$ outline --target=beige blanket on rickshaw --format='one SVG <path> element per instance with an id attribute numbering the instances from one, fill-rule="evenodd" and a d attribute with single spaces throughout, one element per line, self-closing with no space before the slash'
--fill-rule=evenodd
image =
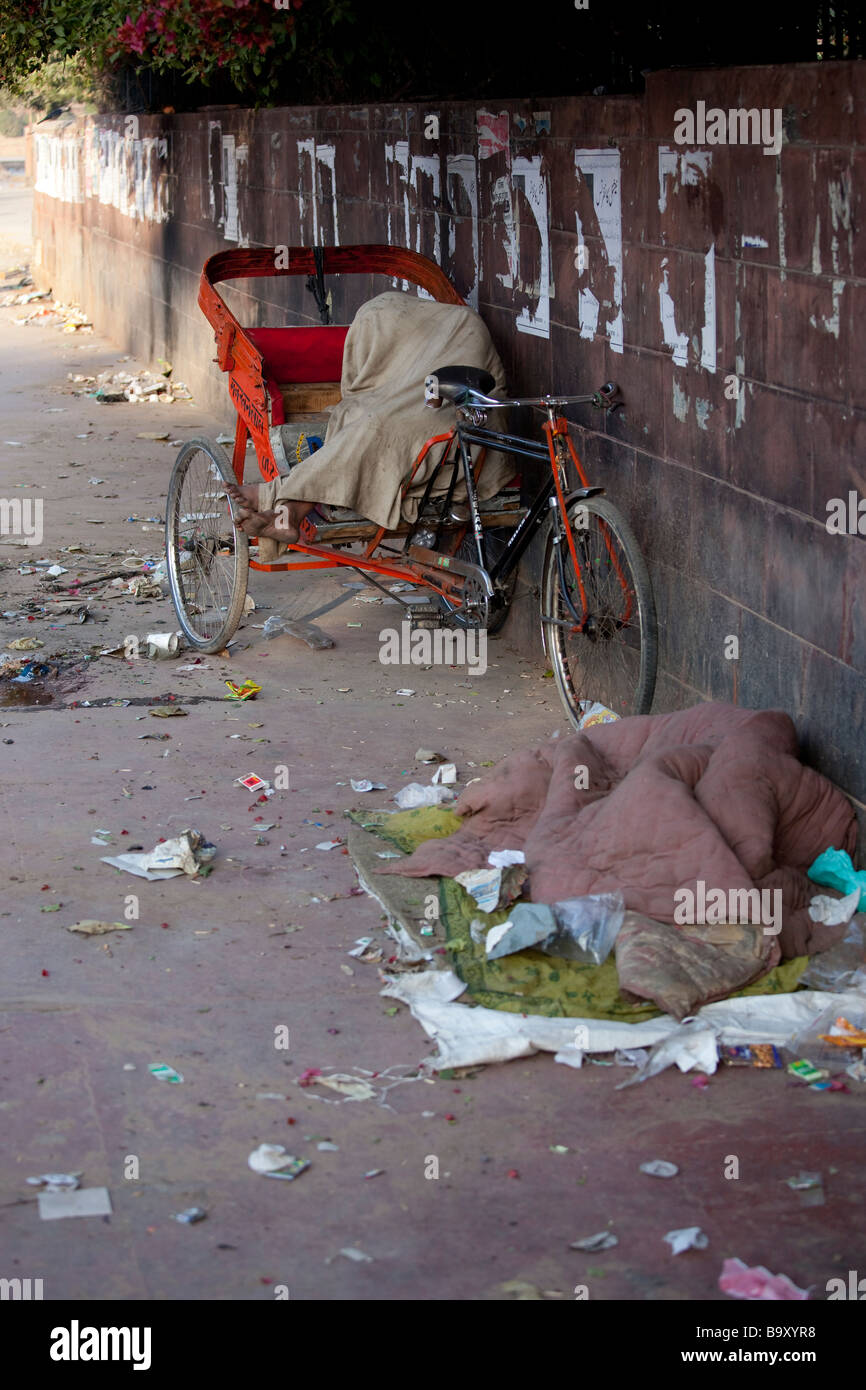
<path id="1" fill-rule="evenodd" d="M 496 381 L 496 392 L 504 395 L 504 369 L 481 317 L 468 307 L 440 303 L 391 290 L 367 302 L 359 310 L 346 337 L 341 381 L 342 401 L 331 410 L 324 446 L 282 478 L 260 485 L 259 509 L 272 511 L 281 500 L 303 500 L 348 508 L 379 525 L 392 530 L 402 518 L 414 523 L 423 492 L 442 455 L 443 445 L 434 446 L 418 469 L 401 503 L 401 491 L 426 440 L 452 429 L 456 419 L 455 407 L 444 405 L 438 412 L 424 405 L 424 379 L 430 372 L 447 365 L 473 366 L 489 371 Z M 514 464 L 504 455 L 490 452 L 484 462 L 477 490 L 482 501 L 495 496 L 514 474 Z M 286 548 L 282 542 L 261 541 L 260 558 L 267 563 Z M 446 467 L 433 485 L 433 495 L 447 491 L 452 471 Z M 462 478 L 454 497 L 466 498 Z"/>

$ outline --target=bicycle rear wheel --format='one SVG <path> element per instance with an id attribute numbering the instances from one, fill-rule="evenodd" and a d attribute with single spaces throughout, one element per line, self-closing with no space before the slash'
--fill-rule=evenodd
<path id="1" fill-rule="evenodd" d="M 167 567 L 171 595 L 181 628 L 190 644 L 201 652 L 220 651 L 234 634 L 242 615 L 247 589 L 249 550 L 247 534 L 235 527 L 224 486 L 236 481 L 229 461 L 222 448 L 202 438 L 187 441 L 178 454 L 169 488 L 166 516 L 166 543 Z"/>
<path id="2" fill-rule="evenodd" d="M 631 528 L 615 505 L 600 495 L 572 502 L 568 509 L 568 522 L 573 534 L 580 573 L 577 577 L 565 534 L 557 544 L 555 532 L 549 537 L 542 575 L 542 633 L 560 696 L 570 721 L 577 728 L 588 704 L 599 702 L 623 717 L 649 713 L 654 693 L 657 662 L 657 621 L 649 574 Z M 587 621 L 582 622 L 584 611 L 581 583 L 586 597 Z"/>
<path id="3" fill-rule="evenodd" d="M 496 635 L 503 627 L 507 619 L 517 583 L 517 567 L 515 567 L 504 581 L 497 586 L 495 597 L 483 604 L 486 615 L 486 622 L 482 623 L 489 635 Z M 486 567 L 489 571 L 504 552 L 512 532 L 509 527 L 485 529 L 482 544 Z M 442 611 L 447 614 L 456 627 L 474 627 L 479 625 L 477 618 L 471 607 L 464 613 L 463 608 L 454 610 L 440 598 L 439 605 Z M 478 553 L 473 533 L 469 529 L 454 554 L 454 558 L 478 565 Z"/>

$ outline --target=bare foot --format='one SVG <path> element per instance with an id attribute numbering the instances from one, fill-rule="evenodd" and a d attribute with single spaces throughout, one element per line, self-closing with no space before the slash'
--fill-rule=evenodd
<path id="1" fill-rule="evenodd" d="M 304 501 L 290 501 L 281 503 L 276 510 L 248 512 L 237 522 L 246 534 L 281 541 L 289 545 L 295 544 L 299 538 L 299 528 L 303 519 L 311 509 L 311 503 Z"/>

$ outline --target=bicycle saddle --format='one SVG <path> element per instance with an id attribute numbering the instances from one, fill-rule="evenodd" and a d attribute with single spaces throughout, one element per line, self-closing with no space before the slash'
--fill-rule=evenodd
<path id="1" fill-rule="evenodd" d="M 425 380 L 425 397 L 428 404 L 442 403 L 443 399 L 455 404 L 460 404 L 465 398 L 468 389 L 488 396 L 495 386 L 495 378 L 487 371 L 474 367 L 451 365 L 436 370 Z"/>

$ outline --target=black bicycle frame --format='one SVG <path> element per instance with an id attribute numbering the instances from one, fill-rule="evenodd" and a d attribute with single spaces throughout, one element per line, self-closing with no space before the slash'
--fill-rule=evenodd
<path id="1" fill-rule="evenodd" d="M 457 438 L 464 472 L 479 563 L 482 568 L 486 568 L 482 546 L 483 528 L 470 456 L 466 446 L 472 444 L 551 464 L 547 445 L 523 437 L 501 433 L 481 427 L 457 424 Z M 494 583 L 507 577 L 518 563 L 548 508 L 549 501 L 555 486 L 552 474 L 549 472 L 526 514 L 505 543 L 502 554 L 487 572 Z"/>

